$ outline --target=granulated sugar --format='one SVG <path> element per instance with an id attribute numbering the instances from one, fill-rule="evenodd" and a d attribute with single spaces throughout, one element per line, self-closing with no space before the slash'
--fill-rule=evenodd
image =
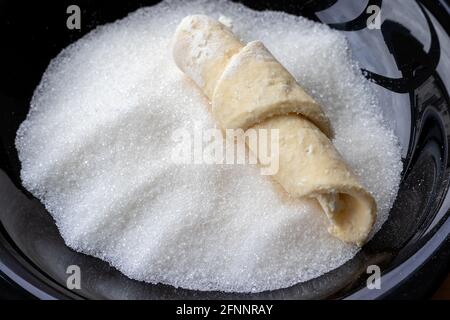
<path id="1" fill-rule="evenodd" d="M 307 91 L 322 104 L 334 127 L 336 146 L 378 202 L 377 231 L 386 219 L 398 189 L 401 169 L 400 152 L 396 137 L 384 123 L 380 108 L 352 60 L 343 34 L 302 18 L 275 12 L 258 12 L 228 1 L 172 1 L 136 11 L 120 21 L 100 27 L 64 50 L 51 63 L 33 97 L 29 115 L 19 129 L 16 143 L 22 165 L 22 184 L 42 201 L 54 218 L 67 245 L 76 250 L 105 260 L 131 278 L 154 283 L 159 282 L 190 289 L 253 292 L 285 287 L 317 277 L 339 266 L 354 256 L 359 248 L 341 242 L 328 234 L 326 218 L 315 203 L 305 200 L 285 201 L 267 177 L 261 176 L 257 167 L 248 165 L 177 165 L 170 160 L 174 143 L 171 133 L 180 128 L 190 129 L 199 124 L 204 128 L 214 128 L 214 124 L 204 98 L 176 67 L 171 57 L 170 40 L 177 25 L 185 15 L 203 13 L 229 22 L 242 41 L 261 40 L 293 74 Z"/>

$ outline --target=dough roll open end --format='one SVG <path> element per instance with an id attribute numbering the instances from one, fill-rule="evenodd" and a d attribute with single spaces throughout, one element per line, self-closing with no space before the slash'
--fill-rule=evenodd
<path id="1" fill-rule="evenodd" d="M 183 19 L 176 30 L 173 40 L 173 55 L 176 65 L 195 82 L 211 102 L 213 115 L 222 129 L 277 129 L 279 133 L 279 170 L 272 176 L 292 198 L 315 198 L 328 219 L 328 232 L 342 241 L 359 245 L 364 244 L 373 226 L 376 216 L 376 204 L 374 198 L 360 184 L 331 142 L 332 132 L 330 124 L 320 105 L 304 91 L 294 78 L 276 59 L 260 41 L 253 41 L 245 45 L 223 24 L 207 16 L 194 14 Z"/>

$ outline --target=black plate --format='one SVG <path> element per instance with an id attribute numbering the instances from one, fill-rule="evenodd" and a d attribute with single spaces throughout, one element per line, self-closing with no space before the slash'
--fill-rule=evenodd
<path id="1" fill-rule="evenodd" d="M 125 1 L 69 1 L 24 3 L 19 1 L 0 1 L 1 66 L 0 81 L 1 129 L 0 164 L 0 274 L 8 283 L 0 286 L 22 288 L 24 294 L 41 298 L 113 298 L 160 299 L 179 298 L 194 299 L 205 298 L 286 299 L 327 298 L 414 298 L 427 296 L 449 269 L 450 253 L 449 145 L 450 133 L 449 96 L 450 80 L 449 11 L 444 1 L 387 1 L 377 0 L 363 1 L 321 0 L 256 2 L 242 1 L 255 9 L 281 10 L 326 23 L 332 27 L 345 32 L 366 77 L 371 80 L 384 109 L 385 116 L 390 119 L 403 148 L 404 168 L 400 190 L 389 219 L 378 234 L 361 251 L 356 257 L 339 268 L 323 276 L 290 288 L 256 294 L 228 294 L 217 292 L 198 292 L 161 285 L 152 285 L 130 280 L 104 262 L 92 257 L 77 253 L 65 246 L 51 217 L 39 202 L 22 187 L 19 179 L 20 165 L 14 143 L 16 130 L 27 114 L 31 96 L 49 62 L 59 51 L 97 26 L 115 20 L 140 7 L 153 4 L 152 1 Z M 78 4 L 82 10 L 82 30 L 67 30 L 66 25 L 66 9 L 71 4 Z M 367 265 L 378 264 L 383 272 L 380 291 L 366 289 Z M 66 287 L 68 265 L 79 265 L 83 271 L 81 289 L 70 291 Z M 366 9 L 372 5 L 381 7 L 382 29 L 370 30 L 366 28 L 369 15 Z"/>

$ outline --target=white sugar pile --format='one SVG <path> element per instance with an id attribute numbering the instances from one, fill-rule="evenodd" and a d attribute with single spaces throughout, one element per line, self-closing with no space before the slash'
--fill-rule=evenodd
<path id="1" fill-rule="evenodd" d="M 386 220 L 398 188 L 401 168 L 399 147 L 396 138 L 383 121 L 381 110 L 350 56 L 344 36 L 323 25 L 282 13 L 253 11 L 241 5 L 226 1 L 171 1 L 136 11 L 120 21 L 100 27 L 64 50 L 51 63 L 33 97 L 29 115 L 19 129 L 16 143 L 22 165 L 23 185 L 43 202 L 54 218 L 63 237 L 70 248 L 104 259 L 131 278 L 154 283 L 159 282 L 190 289 L 253 292 L 285 287 L 317 277 L 339 266 L 354 256 L 358 249 L 333 238 L 326 231 L 326 221 L 318 206 L 311 202 L 286 203 L 275 191 L 270 181 L 254 166 L 218 165 L 177 165 L 170 160 L 173 147 L 172 132 L 183 127 L 190 131 L 197 123 L 207 129 L 215 126 L 202 97 L 183 76 L 171 59 L 170 40 L 177 25 L 185 15 L 202 13 L 217 18 L 224 16 L 233 23 L 233 30 L 245 41 L 260 39 L 323 106 L 335 129 L 335 144 L 376 199 L 379 207 L 376 229 Z"/>

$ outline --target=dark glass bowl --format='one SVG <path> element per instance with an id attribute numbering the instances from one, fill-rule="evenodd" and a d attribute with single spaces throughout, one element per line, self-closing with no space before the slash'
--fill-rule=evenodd
<path id="1" fill-rule="evenodd" d="M 313 280 L 285 289 L 255 294 L 229 294 L 218 292 L 199 292 L 162 285 L 151 285 L 129 279 L 101 260 L 75 252 L 66 247 L 52 219 L 40 202 L 29 194 L 21 185 L 19 174 L 20 166 L 14 144 L 16 130 L 27 114 L 31 96 L 50 60 L 62 49 L 100 24 L 113 21 L 142 6 L 153 5 L 152 1 L 131 0 L 118 2 L 108 1 L 69 1 L 23 3 L 19 1 L 0 1 L 0 31 L 2 42 L 0 53 L 1 72 L 0 76 L 1 134 L 0 157 L 0 275 L 5 281 L 1 282 L 0 289 L 7 288 L 9 293 L 2 292 L 0 296 L 10 297 L 124 299 L 227 299 L 231 298 L 256 299 L 385 298 L 425 298 L 449 270 L 450 254 L 450 232 L 449 159 L 450 117 L 449 112 L 450 66 L 449 11 L 444 1 L 384 1 L 380 0 L 360 1 L 324 0 L 286 1 L 242 1 L 247 5 L 256 9 L 280 10 L 321 21 L 345 33 L 365 76 L 371 80 L 383 107 L 385 116 L 390 120 L 402 144 L 404 168 L 400 190 L 389 219 L 378 234 L 350 261 L 333 271 Z M 82 30 L 66 29 L 67 6 L 78 3 L 82 11 Z M 366 286 L 367 266 L 377 264 L 382 269 L 381 290 L 369 290 Z M 66 286 L 67 277 L 66 270 L 69 265 L 79 265 L 82 271 L 81 290 L 69 290 Z M 369 29 L 367 23 L 373 13 L 371 5 L 381 8 L 381 28 Z"/>

